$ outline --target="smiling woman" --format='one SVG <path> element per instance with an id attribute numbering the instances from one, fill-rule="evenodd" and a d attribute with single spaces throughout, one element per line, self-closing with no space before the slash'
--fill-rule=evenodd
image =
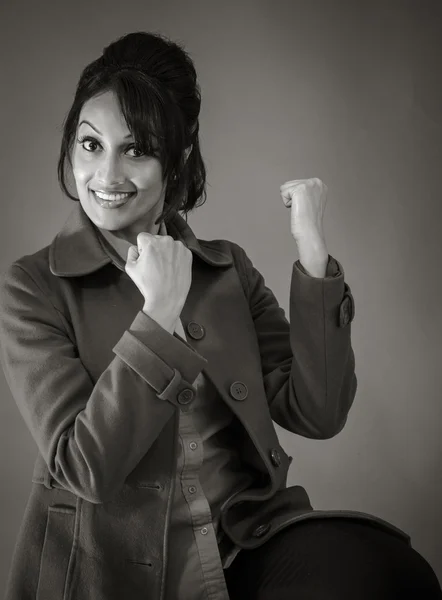
<path id="1" fill-rule="evenodd" d="M 152 149 L 145 153 L 138 148 L 121 112 L 118 98 L 114 92 L 108 91 L 88 100 L 82 107 L 75 146 L 72 155 L 73 172 L 80 202 L 88 217 L 101 229 L 115 231 L 135 245 L 138 233 L 145 231 L 156 234 L 159 228 L 157 220 L 163 211 L 165 188 L 160 160 L 153 153 Z"/>

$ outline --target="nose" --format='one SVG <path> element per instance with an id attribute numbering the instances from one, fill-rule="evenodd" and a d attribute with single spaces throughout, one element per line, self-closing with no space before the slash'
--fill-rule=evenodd
<path id="1" fill-rule="evenodd" d="M 100 166 L 97 170 L 96 175 L 97 182 L 104 187 L 109 187 L 117 185 L 124 184 L 125 178 L 123 171 L 122 171 L 120 162 L 118 158 L 109 156 L 101 162 Z"/>

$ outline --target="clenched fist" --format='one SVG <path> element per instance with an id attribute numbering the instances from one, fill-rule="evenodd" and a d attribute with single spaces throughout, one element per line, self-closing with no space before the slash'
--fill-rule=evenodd
<path id="1" fill-rule="evenodd" d="M 303 242 L 306 237 L 316 236 L 325 242 L 323 226 L 323 220 L 327 199 L 327 193 L 328 189 L 325 183 L 320 179 L 316 177 L 307 179 L 291 180 L 286 182 L 280 186 L 280 191 L 282 199 L 286 207 L 291 207 L 291 229 L 292 235 L 297 242 Z"/>
<path id="2" fill-rule="evenodd" d="M 173 333 L 177 321 L 180 315 L 190 289 L 192 277 L 192 253 L 180 240 L 174 240 L 170 235 L 156 235 L 145 232 L 140 232 L 137 237 L 137 245 L 130 246 L 125 267 L 126 272 L 135 283 L 145 299 L 143 311 L 171 333 Z"/>

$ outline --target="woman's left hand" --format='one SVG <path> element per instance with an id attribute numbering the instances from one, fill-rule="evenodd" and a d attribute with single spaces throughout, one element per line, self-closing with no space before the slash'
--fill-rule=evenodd
<path id="1" fill-rule="evenodd" d="M 292 180 L 286 182 L 280 186 L 281 196 L 286 207 L 291 207 L 291 231 L 294 238 L 298 245 L 304 245 L 310 242 L 321 245 L 322 243 L 326 247 L 323 225 L 323 219 L 326 203 L 327 186 L 318 178 L 312 178 L 308 179 Z"/>

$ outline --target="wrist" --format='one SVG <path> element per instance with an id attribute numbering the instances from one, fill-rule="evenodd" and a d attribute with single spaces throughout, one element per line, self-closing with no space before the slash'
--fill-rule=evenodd
<path id="1" fill-rule="evenodd" d="M 329 259 L 328 253 L 322 251 L 317 253 L 313 251 L 311 251 L 304 249 L 300 249 L 302 250 L 298 250 L 299 260 L 301 264 L 310 276 L 320 278 L 324 278 L 326 274 L 327 267 Z"/>
<path id="2" fill-rule="evenodd" d="M 309 276 L 317 278 L 323 278 L 326 276 L 328 260 L 319 262 L 311 262 L 307 260 L 301 260 L 300 258 L 300 263 Z"/>
<path id="3" fill-rule="evenodd" d="M 177 317 L 173 317 L 158 308 L 151 306 L 147 304 L 144 304 L 142 311 L 155 321 L 162 327 L 170 333 L 173 334 L 175 330 L 177 319 Z"/>

